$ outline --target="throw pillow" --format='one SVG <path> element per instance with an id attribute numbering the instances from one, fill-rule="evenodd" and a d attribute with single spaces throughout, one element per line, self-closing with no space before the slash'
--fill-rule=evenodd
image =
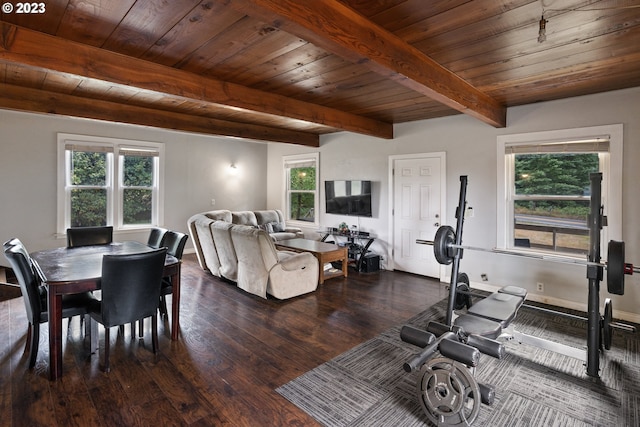
<path id="1" fill-rule="evenodd" d="M 270 223 L 271 227 L 272 225 L 273 232 L 282 232 L 284 231 L 284 227 L 282 227 L 280 223 L 274 222 L 275 223 Z"/>

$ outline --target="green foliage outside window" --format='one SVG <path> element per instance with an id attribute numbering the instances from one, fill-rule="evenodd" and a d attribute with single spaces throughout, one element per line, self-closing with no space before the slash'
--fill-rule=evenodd
<path id="1" fill-rule="evenodd" d="M 312 222 L 315 222 L 315 202 L 316 180 L 316 167 L 300 167 L 290 169 L 289 180 L 289 197 L 290 203 L 289 210 L 291 218 L 288 219 Z"/>
<path id="2" fill-rule="evenodd" d="M 103 226 L 107 224 L 107 154 L 102 152 L 72 151 L 71 156 L 71 171 L 70 182 L 73 187 L 71 191 L 71 218 L 70 223 L 71 227 L 90 226 Z M 154 158 L 150 156 L 124 156 L 123 183 L 124 187 L 122 204 L 123 212 L 123 224 L 127 225 L 142 224 L 151 224 L 152 218 L 154 163 Z"/>
<path id="3" fill-rule="evenodd" d="M 589 178 L 590 173 L 599 171 L 599 158 L 597 153 L 582 153 L 580 154 L 521 154 L 515 156 L 515 189 L 518 196 L 534 195 L 539 196 L 588 196 L 590 183 Z M 580 219 L 585 219 L 589 212 L 589 201 L 569 200 L 520 200 L 515 203 L 516 214 L 523 214 Z"/>
<path id="4" fill-rule="evenodd" d="M 94 188 L 74 188 L 71 192 L 71 227 L 94 226 L 106 226 L 107 216 L 106 210 L 107 206 L 106 177 L 107 172 L 106 165 L 106 153 L 94 152 L 73 151 L 71 154 L 71 172 L 70 183 L 75 186 L 88 186 Z"/>
<path id="5" fill-rule="evenodd" d="M 153 193 L 151 188 L 153 185 L 153 157 L 129 156 L 124 156 L 123 184 L 125 188 L 123 192 L 123 222 L 125 225 L 144 224 L 151 224 L 152 220 L 152 211 Z M 148 187 L 146 188 L 126 188 L 128 187 Z"/>

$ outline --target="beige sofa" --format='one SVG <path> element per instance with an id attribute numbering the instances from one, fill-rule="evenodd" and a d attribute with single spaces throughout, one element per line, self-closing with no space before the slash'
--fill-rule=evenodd
<path id="1" fill-rule="evenodd" d="M 193 215 L 187 222 L 200 266 L 215 275 L 237 283 L 240 288 L 253 294 L 266 298 L 267 293 L 279 299 L 284 299 L 314 291 L 318 281 L 318 266 L 316 258 L 309 253 L 296 253 L 276 250 L 274 241 L 303 236 L 301 230 L 285 226 L 281 211 L 247 211 L 233 212 L 225 210 L 218 210 Z M 278 227 L 272 227 L 277 221 Z"/>

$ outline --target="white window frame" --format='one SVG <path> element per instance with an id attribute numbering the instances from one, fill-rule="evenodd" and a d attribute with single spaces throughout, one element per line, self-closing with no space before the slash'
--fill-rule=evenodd
<path id="1" fill-rule="evenodd" d="M 545 144 L 566 142 L 568 143 L 586 140 L 609 139 L 609 153 L 600 155 L 600 170 L 603 174 L 602 191 L 602 203 L 604 207 L 604 214 L 608 220 L 608 225 L 603 228 L 601 238 L 601 253 L 606 255 L 606 246 L 609 240 L 622 240 L 622 177 L 623 155 L 623 124 L 619 124 L 599 126 L 497 136 L 497 157 L 498 161 L 497 180 L 497 249 L 509 251 L 520 252 L 524 249 L 514 247 L 514 212 L 513 208 L 514 168 L 514 154 L 505 154 L 506 147 L 517 145 Z M 546 253 L 548 251 L 530 249 L 530 251 Z"/>
<path id="2" fill-rule="evenodd" d="M 319 199 L 320 201 L 320 189 L 319 185 L 320 181 L 320 172 L 319 153 L 315 152 L 306 154 L 283 156 L 283 174 L 284 178 L 283 185 L 283 194 L 284 200 L 283 200 L 285 220 L 290 225 L 303 228 L 312 226 L 317 227 L 319 226 L 320 209 Z M 308 163 L 311 162 L 315 163 L 316 172 L 315 176 L 316 180 L 314 196 L 314 203 L 315 207 L 314 216 L 314 222 L 290 220 L 291 215 L 289 211 L 290 207 L 289 171 L 288 165 Z"/>
<path id="3" fill-rule="evenodd" d="M 66 236 L 66 230 L 70 225 L 70 214 L 71 188 L 68 182 L 70 174 L 70 152 L 66 147 L 70 145 L 74 145 L 82 147 L 102 149 L 108 152 L 107 157 L 106 185 L 107 191 L 107 225 L 112 225 L 115 231 L 132 231 L 145 230 L 153 227 L 160 226 L 164 223 L 164 144 L 155 142 L 131 140 L 94 136 L 61 133 L 57 135 L 58 162 L 57 191 L 57 236 Z M 152 215 L 151 224 L 123 225 L 123 208 L 122 203 L 124 191 L 122 169 L 125 155 L 129 151 L 148 152 L 155 156 Z"/>

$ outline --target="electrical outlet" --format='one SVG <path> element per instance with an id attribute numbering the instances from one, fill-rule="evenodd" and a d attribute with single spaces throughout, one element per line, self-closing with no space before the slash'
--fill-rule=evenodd
<path id="1" fill-rule="evenodd" d="M 540 292 L 544 292 L 544 284 L 542 282 L 538 282 L 537 285 L 537 291 Z"/>
<path id="2" fill-rule="evenodd" d="M 488 278 L 487 274 L 483 273 L 482 272 L 481 277 L 482 281 L 488 281 Z"/>
<path id="3" fill-rule="evenodd" d="M 211 206 L 214 206 L 216 202 L 216 201 L 213 197 L 211 200 Z"/>
<path id="4" fill-rule="evenodd" d="M 474 216 L 474 208 L 470 206 L 469 205 L 466 209 L 465 215 L 465 219 L 468 218 L 473 218 Z"/>

